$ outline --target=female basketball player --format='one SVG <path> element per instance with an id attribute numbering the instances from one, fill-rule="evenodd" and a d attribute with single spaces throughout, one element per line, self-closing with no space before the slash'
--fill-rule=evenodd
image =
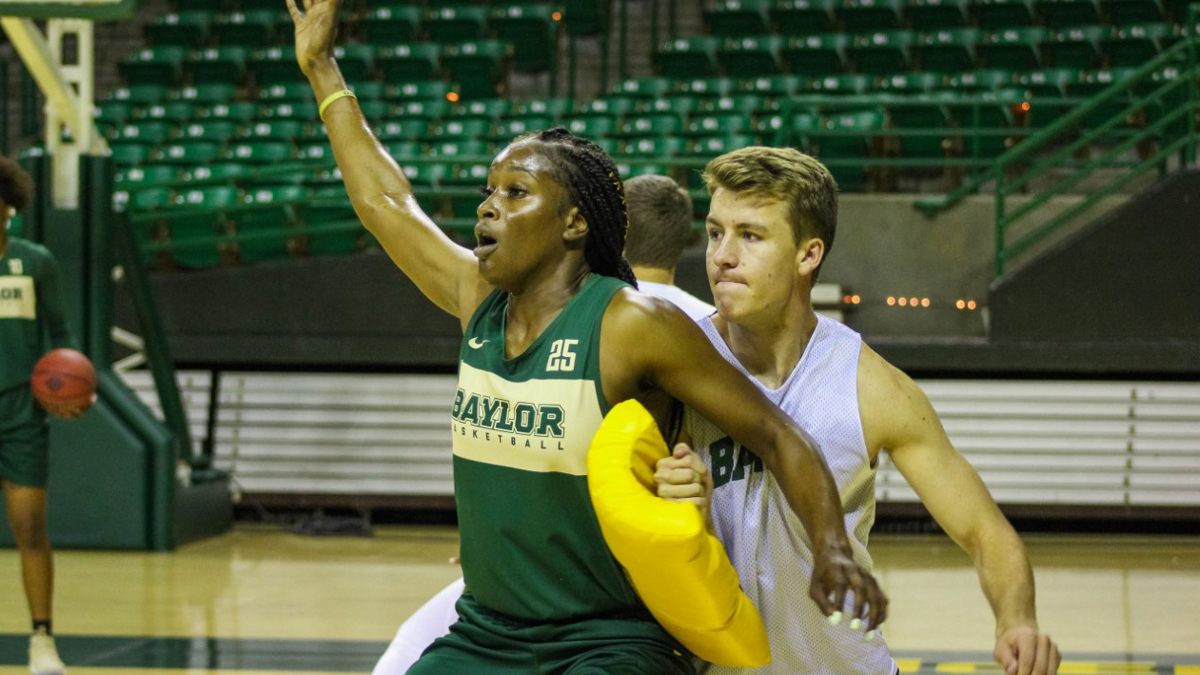
<path id="1" fill-rule="evenodd" d="M 478 214 L 474 252 L 456 245 L 422 212 L 404 174 L 373 136 L 332 55 L 338 0 L 304 0 L 304 12 L 287 0 L 296 28 L 297 59 L 314 90 L 355 211 L 400 269 L 439 307 L 457 317 L 464 328 L 458 390 L 452 413 L 455 481 L 467 591 L 458 605 L 460 619 L 449 636 L 436 641 L 409 673 L 539 673 L 631 675 L 689 673 L 690 663 L 682 648 L 651 619 L 603 541 L 586 489 L 586 450 L 608 407 L 631 397 L 645 400 L 659 412 L 671 396 L 704 414 L 761 455 L 816 543 L 816 567 L 810 594 L 827 615 L 843 608 L 847 593 L 855 594 L 855 614 L 876 626 L 885 616 L 886 602 L 873 579 L 853 562 L 835 487 L 827 468 L 796 426 L 721 358 L 686 315 L 668 303 L 632 291 L 633 277 L 621 254 L 626 224 L 622 182 L 611 159 L 595 145 L 559 129 L 519 137 L 494 159 Z"/>

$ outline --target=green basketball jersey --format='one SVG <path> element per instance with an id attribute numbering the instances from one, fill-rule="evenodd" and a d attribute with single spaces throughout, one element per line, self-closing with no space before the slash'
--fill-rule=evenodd
<path id="1" fill-rule="evenodd" d="M 462 563 L 467 589 L 482 606 L 510 616 L 539 621 L 562 620 L 626 610 L 646 611 L 605 543 L 586 487 L 586 456 L 593 437 L 609 407 L 603 396 L 599 365 L 600 329 L 604 312 L 614 294 L 626 283 L 594 273 L 526 352 L 510 360 L 505 358 L 504 332 L 508 295 L 497 290 L 488 296 L 469 321 L 461 348 L 459 382 L 452 414 L 455 489 L 461 538 Z"/>
<path id="2" fill-rule="evenodd" d="M 44 247 L 24 239 L 9 236 L 7 250 L 0 259 L 0 391 L 30 382 L 34 365 L 41 356 L 52 348 L 75 347 L 66 319 L 61 293 L 57 264 L 51 253 Z"/>

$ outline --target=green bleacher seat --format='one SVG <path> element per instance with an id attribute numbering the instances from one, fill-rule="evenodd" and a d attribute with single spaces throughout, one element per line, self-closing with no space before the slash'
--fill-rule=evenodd
<path id="1" fill-rule="evenodd" d="M 1091 68 L 1098 65 L 1100 57 L 1099 45 L 1101 40 L 1111 33 L 1111 27 L 1096 25 L 1090 25 L 1056 30 L 1040 45 L 1049 64 L 1058 67 L 1069 67 L 1079 69 Z"/>
<path id="2" fill-rule="evenodd" d="M 272 0 L 233 0 L 232 4 L 236 5 L 236 9 L 246 12 L 261 10 L 267 10 L 278 11 L 278 4 Z M 357 3 L 352 2 L 342 3 L 349 7 Z"/>
<path id="3" fill-rule="evenodd" d="M 748 133 L 751 129 L 750 120 L 748 116 L 737 114 L 717 114 L 713 115 L 701 115 L 693 117 L 684 128 L 682 134 L 688 136 L 730 136 Z"/>
<path id="4" fill-rule="evenodd" d="M 96 108 L 95 114 L 95 118 L 98 124 L 109 127 L 122 123 L 131 118 L 134 110 L 134 106 L 128 103 L 110 100 L 99 103 Z"/>
<path id="5" fill-rule="evenodd" d="M 636 98 L 625 96 L 608 96 L 610 97 L 580 101 L 574 107 L 573 116 L 587 116 L 594 115 L 620 117 L 635 111 L 638 107 L 638 102 Z"/>
<path id="6" fill-rule="evenodd" d="M 194 54 L 188 66 L 192 81 L 194 85 L 211 84 L 238 83 L 244 78 L 246 71 L 246 62 L 249 55 L 249 49 L 241 46 L 223 46 L 200 50 Z"/>
<path id="7" fill-rule="evenodd" d="M 845 31 L 853 33 L 886 31 L 900 28 L 902 0 L 839 0 L 835 6 L 835 15 L 840 19 Z"/>
<path id="8" fill-rule="evenodd" d="M 976 59 L 976 45 L 980 38 L 979 30 L 972 28 L 947 28 L 919 35 L 917 43 L 912 49 L 923 69 L 944 72 L 952 72 L 973 69 Z"/>
<path id="9" fill-rule="evenodd" d="M 745 91 L 756 93 L 771 97 L 788 97 L 807 87 L 807 82 L 804 77 L 796 75 L 774 75 L 776 76 L 758 77 L 744 81 L 741 88 Z"/>
<path id="10" fill-rule="evenodd" d="M 704 10 L 704 19 L 710 33 L 715 36 L 732 37 L 750 35 L 762 35 L 770 32 L 770 20 L 768 12 L 771 5 L 770 0 L 718 0 L 713 8 Z"/>
<path id="11" fill-rule="evenodd" d="M 1076 68 L 1052 68 L 1020 73 L 1017 78 L 1017 83 L 1028 91 L 1034 98 L 1041 97 L 1061 97 L 1066 95 L 1068 85 L 1079 79 L 1080 73 Z"/>
<path id="12" fill-rule="evenodd" d="M 178 181 L 180 177 L 180 172 L 178 167 L 166 165 L 145 165 L 116 171 L 114 177 L 114 185 L 126 189 L 132 186 L 142 186 L 151 184 L 170 183 Z"/>
<path id="13" fill-rule="evenodd" d="M 210 211 L 239 205 L 242 201 L 241 194 L 235 187 L 215 186 L 184 191 L 174 209 L 202 212 L 172 218 L 168 222 L 172 243 L 178 245 L 170 250 L 177 264 L 185 267 L 198 268 L 216 266 L 221 260 L 221 246 L 215 238 L 227 234 L 226 221 L 220 214 Z M 196 242 L 195 246 L 177 246 L 188 242 Z"/>
<path id="14" fill-rule="evenodd" d="M 628 117 L 619 127 L 617 135 L 623 137 L 653 137 L 672 136 L 680 133 L 683 128 L 683 123 L 679 116 L 671 114 L 653 114 Z"/>
<path id="15" fill-rule="evenodd" d="M 773 114 L 759 117 L 754 123 L 754 130 L 763 144 L 773 146 L 783 146 L 788 144 L 787 135 L 788 131 L 785 125 L 785 116 L 781 114 Z"/>
<path id="16" fill-rule="evenodd" d="M 854 111 L 841 111 L 830 114 L 823 119 L 821 125 L 821 134 L 816 139 L 818 157 L 823 161 L 834 159 L 857 159 L 870 157 L 874 154 L 873 141 L 876 133 L 884 129 L 886 116 L 882 109 L 865 109 Z M 866 182 L 867 172 L 865 168 L 858 166 L 844 166 L 834 165 L 829 167 L 835 179 L 843 189 L 860 189 Z"/>
<path id="17" fill-rule="evenodd" d="M 970 12 L 975 18 L 981 28 L 990 29 L 998 29 L 1016 26 L 1032 25 L 1034 18 L 1032 0 L 968 0 L 968 7 Z"/>
<path id="18" fill-rule="evenodd" d="M 333 161 L 334 157 L 332 148 L 327 140 L 312 140 L 302 142 L 297 145 L 298 156 L 305 161 Z"/>
<path id="19" fill-rule="evenodd" d="M 665 43 L 654 52 L 653 59 L 659 73 L 664 77 L 683 78 L 706 77 L 714 74 L 716 70 L 716 51 L 722 42 L 722 38 L 700 36 L 679 39 Z"/>
<path id="20" fill-rule="evenodd" d="M 245 12 L 233 12 L 218 16 L 213 25 L 213 34 L 222 46 L 241 46 L 253 48 L 274 44 L 276 36 L 276 28 L 280 21 L 280 12 L 269 10 L 254 10 Z"/>
<path id="21" fill-rule="evenodd" d="M 491 155 L 490 144 L 485 140 L 455 139 L 432 143 L 429 147 L 429 156 L 440 157 L 475 156 Z"/>
<path id="22" fill-rule="evenodd" d="M 920 31 L 934 31 L 966 25 L 968 17 L 966 0 L 904 0 L 904 14 L 914 29 Z"/>
<path id="23" fill-rule="evenodd" d="M 318 121 L 319 105 L 313 100 L 307 101 L 288 101 L 265 104 L 262 108 L 262 117 L 273 119 L 282 119 Z M 359 103 L 363 105 L 368 105 L 376 102 L 367 100 Z"/>
<path id="24" fill-rule="evenodd" d="M 363 100 L 359 99 L 358 104 L 364 116 L 368 119 L 380 119 L 390 116 L 394 108 L 393 104 L 384 101 L 376 100 Z M 319 105 L 317 109 L 319 112 Z"/>
<path id="25" fill-rule="evenodd" d="M 176 46 L 188 48 L 193 48 L 198 46 L 206 40 L 213 20 L 213 14 L 207 11 L 187 11 L 165 14 L 146 27 L 146 35 L 151 44 L 155 46 Z"/>
<path id="26" fill-rule="evenodd" d="M 169 95 L 170 100 L 184 101 L 199 104 L 223 103 L 234 100 L 238 95 L 238 89 L 236 85 L 225 83 L 207 83 L 199 85 L 191 86 L 172 91 Z"/>
<path id="27" fill-rule="evenodd" d="M 390 155 L 396 158 L 407 158 L 423 156 L 424 152 L 424 147 L 420 142 L 409 140 L 391 140 L 384 144 Z"/>
<path id="28" fill-rule="evenodd" d="M 120 143 L 138 143 L 154 145 L 164 142 L 173 136 L 174 127 L 170 123 L 151 121 L 143 121 L 116 127 L 110 135 L 110 140 Z"/>
<path id="29" fill-rule="evenodd" d="M 136 85 L 165 85 L 176 81 L 182 72 L 182 63 L 187 54 L 186 48 L 177 46 L 168 46 L 164 47 L 146 48 L 135 51 L 127 60 L 120 64 L 120 70 L 127 84 L 132 87 Z"/>
<path id="30" fill-rule="evenodd" d="M 668 158 L 686 153 L 687 143 L 684 139 L 672 136 L 659 136 L 653 137 L 638 138 L 624 142 L 618 148 L 621 155 L 640 157 L 651 157 Z"/>
<path id="31" fill-rule="evenodd" d="M 975 95 L 978 101 L 966 101 L 959 99 L 948 100 L 945 105 L 956 125 L 967 132 L 959 138 L 964 156 L 971 158 L 988 158 L 1000 155 L 1010 147 L 1011 138 L 994 134 L 972 136 L 969 132 L 976 128 L 983 129 L 1000 130 L 1013 127 L 1015 123 L 1013 110 L 1026 101 L 1025 91 L 1018 89 L 992 89 L 978 91 Z"/>
<path id="32" fill-rule="evenodd" d="M 159 162 L 184 165 L 207 163 L 219 157 L 220 145 L 213 142 L 204 141 L 202 142 L 185 142 L 170 144 L 163 147 L 155 154 Z"/>
<path id="33" fill-rule="evenodd" d="M 383 99 L 386 87 L 384 83 L 376 81 L 366 81 L 352 84 L 351 87 L 355 92 L 359 100 L 374 100 Z"/>
<path id="34" fill-rule="evenodd" d="M 895 74 L 882 78 L 879 84 L 879 90 L 890 91 L 898 93 L 922 93 L 932 91 L 943 86 L 945 82 L 945 75 L 937 72 L 922 71 Z"/>
<path id="35" fill-rule="evenodd" d="M 757 140 L 756 136 L 745 134 L 707 136 L 694 139 L 689 143 L 685 150 L 686 154 L 699 157 L 710 158 L 756 144 Z"/>
<path id="36" fill-rule="evenodd" d="M 262 186 L 246 192 L 245 202 L 262 208 L 235 213 L 231 217 L 237 236 L 238 250 L 243 262 L 255 262 L 283 258 L 296 246 L 296 239 L 300 233 L 296 227 L 296 207 L 292 204 L 309 198 L 307 187 L 293 185 Z"/>
<path id="37" fill-rule="evenodd" d="M 488 14 L 487 7 L 465 5 L 458 5 L 427 10 L 422 19 L 421 27 L 431 41 L 441 43 L 476 41 L 483 38 Z"/>
<path id="38" fill-rule="evenodd" d="M 239 137 L 246 139 L 283 141 L 289 143 L 301 138 L 309 137 L 307 126 L 304 122 L 293 120 L 274 120 L 270 121 L 258 121 L 244 128 Z"/>
<path id="39" fill-rule="evenodd" d="M 559 21 L 555 17 L 561 14 L 551 4 L 516 4 L 492 8 L 490 16 L 490 25 L 497 38 L 511 42 L 514 46 L 514 69 L 523 72 L 543 72 L 555 67 Z"/>
<path id="40" fill-rule="evenodd" d="M 781 70 L 782 64 L 780 53 L 787 39 L 777 35 L 731 38 L 718 52 L 720 62 L 726 73 L 733 74 L 740 78 L 775 74 Z"/>
<path id="41" fill-rule="evenodd" d="M 1163 21 L 1166 17 L 1166 13 L 1163 3 L 1158 0 L 1100 0 L 1101 9 L 1110 22 L 1118 26 L 1136 23 L 1143 23 Z M 1186 20 L 1186 12 L 1176 15 L 1176 20 L 1181 21 Z"/>
<path id="42" fill-rule="evenodd" d="M 145 83 L 111 90 L 107 100 L 125 102 L 130 104 L 141 105 L 158 103 L 166 98 L 168 91 L 167 84 L 153 84 Z"/>
<path id="43" fill-rule="evenodd" d="M 442 100 L 411 100 L 400 103 L 394 112 L 395 116 L 401 118 L 417 118 L 425 120 L 436 120 L 448 116 L 452 109 L 452 104 L 448 101 Z"/>
<path id="44" fill-rule="evenodd" d="M 671 78 L 661 77 L 629 79 L 618 82 L 612 87 L 612 94 L 623 94 L 645 99 L 650 99 L 660 97 L 669 93 L 675 83 Z"/>
<path id="45" fill-rule="evenodd" d="M 152 154 L 152 147 L 144 144 L 133 144 L 127 143 L 117 144 L 113 143 L 109 147 L 111 155 L 115 164 L 119 166 L 130 166 L 140 164 L 150 159 Z"/>
<path id="46" fill-rule="evenodd" d="M 675 95 L 670 97 L 639 101 L 637 109 L 638 113 L 649 114 L 674 114 L 681 117 L 685 117 L 700 108 L 706 99 L 705 97 L 689 95 Z"/>
<path id="47" fill-rule="evenodd" d="M 552 98 L 548 99 L 530 99 L 515 105 L 514 115 L 520 117 L 548 117 L 557 120 L 570 111 L 572 103 L 570 99 L 562 98 Z"/>
<path id="48" fill-rule="evenodd" d="M 748 117 L 773 108 L 764 96 L 756 94 L 743 94 L 739 93 L 732 96 L 725 96 L 703 99 L 699 105 L 699 109 L 705 113 L 729 114 L 734 113 Z M 695 110 L 694 106 L 691 110 Z"/>
<path id="49" fill-rule="evenodd" d="M 340 71 L 348 82 L 355 83 L 369 79 L 373 66 L 375 49 L 372 45 L 360 44 L 343 44 L 335 47 L 335 55 Z"/>
<path id="50" fill-rule="evenodd" d="M 928 131 L 944 129 L 950 126 L 950 117 L 946 108 L 933 98 L 927 101 L 919 100 L 924 97 L 910 97 L 908 105 L 900 105 L 893 103 L 889 108 L 890 126 L 894 128 Z M 943 135 L 919 136 L 897 136 L 896 144 L 902 157 L 919 158 L 938 158 L 946 156 L 948 148 L 948 141 Z"/>
<path id="51" fill-rule="evenodd" d="M 491 132 L 492 123 L 489 119 L 452 119 L 433 126 L 428 135 L 428 139 L 432 141 L 441 140 L 453 140 L 485 138 Z"/>
<path id="52" fill-rule="evenodd" d="M 633 164 L 628 161 L 620 161 L 614 160 L 621 176 L 624 181 L 634 177 L 646 175 L 670 175 L 672 168 L 669 164 L 662 164 L 640 161 L 636 164 Z"/>
<path id="53" fill-rule="evenodd" d="M 951 74 L 948 79 L 949 89 L 972 92 L 977 91 L 986 91 L 1010 88 L 1016 83 L 1016 75 L 1014 71 L 999 69 L 985 69 Z"/>
<path id="54" fill-rule="evenodd" d="M 258 141 L 256 142 L 245 142 L 232 145 L 227 148 L 224 155 L 227 159 L 243 161 L 256 164 L 282 162 L 293 158 L 293 146 L 289 143 L 273 141 Z"/>
<path id="55" fill-rule="evenodd" d="M 424 164 L 418 165 L 410 164 L 403 166 L 403 170 L 410 182 L 420 185 L 437 185 L 447 176 L 451 173 L 452 167 L 448 164 Z"/>
<path id="56" fill-rule="evenodd" d="M 279 47 L 264 48 L 253 52 L 248 63 L 248 70 L 253 74 L 254 80 L 260 87 L 285 82 L 305 82 L 303 75 L 296 62 L 294 49 L 286 49 Z"/>
<path id="57" fill-rule="evenodd" d="M 511 43 L 497 40 L 484 40 L 447 45 L 442 53 L 441 62 L 451 80 L 456 82 L 460 85 L 462 97 L 470 98 L 494 98 L 498 96 L 512 62 L 513 47 Z"/>
<path id="58" fill-rule="evenodd" d="M 1128 79 L 1134 72 L 1135 68 L 1116 68 L 1112 69 L 1103 69 L 1085 72 L 1081 73 L 1077 81 L 1068 85 L 1067 90 L 1072 96 L 1093 96 L 1103 91 L 1116 83 Z"/>
<path id="59" fill-rule="evenodd" d="M 130 206 L 137 211 L 151 211 L 171 206 L 174 200 L 174 191 L 169 188 L 143 188 L 130 191 Z"/>
<path id="60" fill-rule="evenodd" d="M 1174 25 L 1163 23 L 1121 25 L 1101 40 L 1101 48 L 1106 55 L 1111 66 L 1116 68 L 1140 66 L 1155 57 L 1176 37 Z"/>
<path id="61" fill-rule="evenodd" d="M 166 102 L 145 107 L 140 114 L 142 118 L 152 120 L 158 120 L 177 123 L 188 121 L 196 115 L 196 108 L 193 104 L 184 102 Z"/>
<path id="62" fill-rule="evenodd" d="M 246 101 L 237 101 L 230 103 L 217 103 L 204 108 L 196 116 L 201 119 L 217 119 L 230 120 L 238 122 L 247 122 L 258 115 L 260 107 L 257 103 Z"/>
<path id="63" fill-rule="evenodd" d="M 785 36 L 811 34 L 809 33 L 832 31 L 835 27 L 835 19 L 833 10 L 834 0 L 778 0 L 769 11 L 769 17 L 777 33 Z"/>
<path id="64" fill-rule="evenodd" d="M 857 63 L 859 72 L 874 74 L 886 74 L 902 72 L 910 69 L 909 51 L 916 41 L 916 34 L 906 30 L 897 30 L 855 35 L 847 50 L 847 56 Z"/>
<path id="65" fill-rule="evenodd" d="M 1047 26 L 1058 28 L 1073 27 L 1100 23 L 1099 5 L 1096 0 L 1034 0 L 1034 9 Z"/>
<path id="66" fill-rule="evenodd" d="M 341 223 L 349 224 L 358 220 L 351 204 L 341 195 L 339 200 L 312 203 L 303 212 L 303 225 L 309 251 L 313 255 L 321 256 L 344 255 L 360 251 L 365 245 L 365 232 L 361 227 L 332 231 L 321 231 L 320 227 Z"/>
<path id="67" fill-rule="evenodd" d="M 455 104 L 451 107 L 451 113 L 454 117 L 462 119 L 469 118 L 476 118 L 494 121 L 506 116 L 512 111 L 512 102 L 508 99 L 484 99 Z"/>
<path id="68" fill-rule="evenodd" d="M 618 121 L 616 117 L 604 115 L 592 115 L 584 117 L 576 117 L 562 121 L 563 125 L 573 134 L 593 140 L 613 134 L 618 129 Z"/>
<path id="69" fill-rule="evenodd" d="M 1048 29 L 1038 26 L 1027 26 L 1003 29 L 985 33 L 977 48 L 977 53 L 982 64 L 989 68 L 995 68 L 1017 70 L 1037 69 L 1041 63 L 1040 43 L 1046 40 L 1050 33 Z"/>
<path id="70" fill-rule="evenodd" d="M 862 94 L 866 92 L 873 82 L 874 78 L 864 74 L 843 74 L 814 78 L 811 84 L 813 91 L 829 94 Z"/>
<path id="71" fill-rule="evenodd" d="M 696 78 L 688 80 L 682 80 L 676 83 L 675 91 L 681 94 L 697 96 L 724 96 L 733 94 L 736 90 L 738 85 L 737 79 L 728 77 L 720 78 Z"/>
<path id="72" fill-rule="evenodd" d="M 416 37 L 422 11 L 418 6 L 391 3 L 381 6 L 372 7 L 363 18 L 360 25 L 368 42 L 375 44 L 395 44 L 412 40 Z"/>
<path id="73" fill-rule="evenodd" d="M 185 179 L 191 181 L 218 180 L 234 180 L 248 176 L 255 170 L 248 165 L 238 162 L 214 162 L 206 165 L 193 167 L 185 173 Z"/>
<path id="74" fill-rule="evenodd" d="M 260 90 L 259 97 L 263 102 L 297 102 L 313 100 L 313 94 L 311 86 L 304 82 L 284 82 L 264 87 Z"/>
<path id="75" fill-rule="evenodd" d="M 551 117 L 525 117 L 514 119 L 508 119 L 498 123 L 489 138 L 492 142 L 506 143 L 523 134 L 533 131 L 539 131 L 549 129 L 556 125 Z"/>
<path id="76" fill-rule="evenodd" d="M 386 85 L 384 97 L 389 100 L 402 101 L 434 101 L 446 103 L 449 95 L 458 93 L 458 86 L 450 82 L 438 80 L 430 80 Z"/>
<path id="77" fill-rule="evenodd" d="M 406 44 L 394 44 L 380 49 L 375 62 L 386 80 L 395 81 L 430 80 L 434 78 L 438 72 L 438 61 L 441 51 L 441 45 L 429 43 L 410 43 Z"/>
<path id="78" fill-rule="evenodd" d="M 848 35 L 841 33 L 828 33 L 790 38 L 780 54 L 791 73 L 796 74 L 821 75 L 841 72 L 846 69 L 846 48 L 850 40 Z"/>
<path id="79" fill-rule="evenodd" d="M 429 131 L 429 124 L 427 120 L 418 118 L 400 119 L 383 122 L 379 127 L 376 133 L 379 138 L 384 141 L 401 140 L 411 140 L 426 137 Z"/>
<path id="80" fill-rule="evenodd" d="M 238 125 L 232 122 L 219 120 L 206 122 L 202 124 L 198 123 L 188 124 L 182 128 L 183 138 L 189 141 L 209 141 L 219 143 L 223 143 L 235 137 L 237 133 Z"/>

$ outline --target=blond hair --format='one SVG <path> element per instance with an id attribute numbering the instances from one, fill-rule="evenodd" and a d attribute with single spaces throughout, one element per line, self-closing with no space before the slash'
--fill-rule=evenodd
<path id="1" fill-rule="evenodd" d="M 838 186 L 828 169 L 814 158 L 792 148 L 776 148 L 760 146 L 751 146 L 724 154 L 710 161 L 703 172 L 703 180 L 711 196 L 719 187 L 734 192 L 787 203 L 795 244 L 807 238 L 819 238 L 824 242 L 826 258 L 832 247 L 836 231 L 838 206 Z M 819 264 L 812 276 L 815 282 L 820 269 Z"/>

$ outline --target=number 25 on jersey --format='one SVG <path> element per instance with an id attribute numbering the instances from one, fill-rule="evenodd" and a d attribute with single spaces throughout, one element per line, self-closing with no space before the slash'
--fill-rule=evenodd
<path id="1" fill-rule="evenodd" d="M 569 372 L 574 370 L 576 358 L 574 350 L 580 340 L 574 339 L 559 339 L 552 343 L 549 357 L 546 368 L 546 372 Z"/>

